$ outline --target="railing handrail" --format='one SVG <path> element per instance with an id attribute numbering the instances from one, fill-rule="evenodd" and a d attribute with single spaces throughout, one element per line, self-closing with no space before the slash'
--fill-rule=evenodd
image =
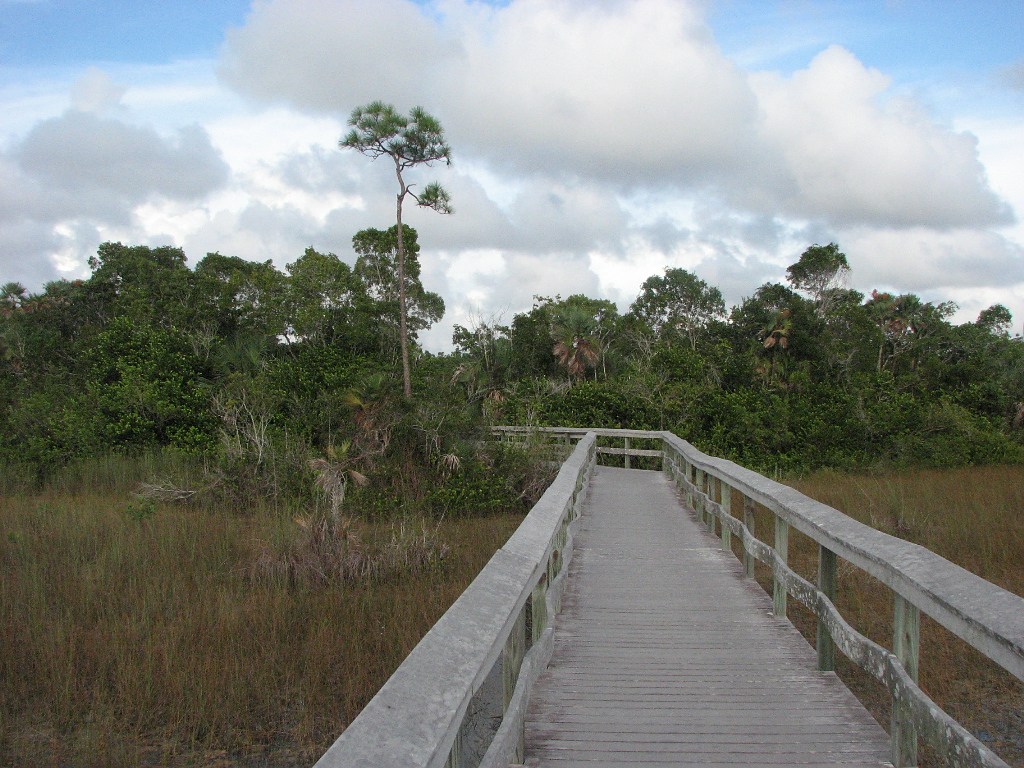
<path id="1" fill-rule="evenodd" d="M 501 427 L 494 428 L 497 433 L 525 433 L 533 431 L 551 434 L 567 434 L 574 437 L 591 432 L 600 437 L 658 439 L 675 447 L 689 463 L 719 479 L 770 510 L 791 526 L 877 579 L 1020 680 L 1024 681 L 1024 599 L 945 559 L 924 547 L 879 531 L 797 491 L 728 460 L 707 455 L 671 432 L 604 428 L 540 427 Z"/>
<path id="2" fill-rule="evenodd" d="M 753 576 L 755 559 L 769 564 L 774 578 L 775 614 L 785 617 L 787 592 L 798 598 L 818 616 L 819 669 L 832 669 L 833 642 L 894 695 L 893 762 L 897 765 L 915 765 L 918 733 L 956 765 L 1005 767 L 1005 763 L 933 703 L 917 685 L 918 610 L 926 614 L 1018 678 L 1024 680 L 1024 599 L 954 564 L 924 547 L 887 535 L 793 489 L 724 459 L 708 456 L 671 432 L 604 428 L 496 427 L 493 433 L 506 436 L 534 433 L 563 437 L 566 453 L 571 438 L 579 441 L 548 489 L 510 538 L 319 761 L 314 768 L 397 766 L 460 768 L 480 761 L 489 768 L 522 761 L 522 727 L 530 688 L 554 648 L 550 620 L 558 610 L 577 516 L 597 454 L 623 455 L 626 468 L 632 457 L 662 456 L 662 467 L 684 488 L 700 519 L 713 527 L 720 520 L 723 549 L 729 549 L 732 533 L 742 538 L 747 576 Z M 892 653 L 853 630 L 834 607 L 837 555 L 874 577 L 895 592 L 894 643 Z M 469 706 L 491 674 L 502 672 L 501 725 L 488 746 L 468 748 Z M 819 545 L 818 585 L 799 577 L 787 564 L 789 527 L 800 531 Z M 754 502 L 766 508 L 775 518 L 775 541 L 772 547 L 754 537 Z M 732 489 L 744 498 L 742 521 L 731 513 Z M 661 441 L 659 451 L 630 447 L 632 439 Z M 597 447 L 598 437 L 624 439 L 624 448 Z"/>
<path id="3" fill-rule="evenodd" d="M 378 768 L 382 766 L 431 766 L 458 765 L 457 742 L 472 698 L 496 665 L 517 625 L 524 625 L 524 606 L 542 583 L 554 559 L 562 569 L 565 558 L 557 552 L 559 533 L 585 485 L 586 473 L 594 459 L 595 436 L 583 436 L 557 476 L 505 545 L 492 557 L 472 583 L 423 638 L 363 710 L 318 761 L 314 768 Z"/>
<path id="4" fill-rule="evenodd" d="M 1024 600 L 918 545 L 885 534 L 799 492 L 727 460 L 706 455 L 671 432 L 603 429 L 595 433 L 624 440 L 624 449 L 596 448 L 599 453 L 624 454 L 627 469 L 631 458 L 653 453 L 629 448 L 632 439 L 661 440 L 662 467 L 685 492 L 688 502 L 713 533 L 720 526 L 722 548 L 730 551 L 732 534 L 741 538 L 746 576 L 753 578 L 755 560 L 764 563 L 772 570 L 774 613 L 781 618 L 787 615 L 787 594 L 798 598 L 817 618 L 818 668 L 833 671 L 836 647 L 886 688 L 893 697 L 891 740 L 894 766 L 916 766 L 919 738 L 930 746 L 951 765 L 966 768 L 1008 768 L 1006 763 L 942 709 L 918 685 L 920 612 L 924 613 L 1020 679 L 1024 679 Z M 838 556 L 889 586 L 894 594 L 892 652 L 872 641 L 849 625 L 835 606 Z M 818 546 L 818 576 L 816 585 L 794 572 L 788 565 L 789 531 L 791 527 L 807 535 Z M 754 508 L 759 502 L 774 518 L 774 542 L 769 546 L 755 536 Z M 742 520 L 731 513 L 733 489 L 743 498 Z M 542 433 L 574 437 L 576 429 L 548 428 Z M 523 429 L 496 429 L 506 437 Z"/>
<path id="5" fill-rule="evenodd" d="M 657 434 L 679 450 L 692 465 L 720 479 L 767 508 L 798 530 L 880 581 L 954 634 L 983 653 L 1017 678 L 1024 681 L 1024 599 L 960 567 L 924 547 L 881 532 L 795 490 L 727 460 L 708 456 L 669 431 Z"/>

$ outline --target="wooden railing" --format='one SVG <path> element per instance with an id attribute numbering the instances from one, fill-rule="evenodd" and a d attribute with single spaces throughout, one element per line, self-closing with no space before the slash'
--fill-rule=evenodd
<path id="1" fill-rule="evenodd" d="M 500 766 L 523 762 L 524 716 L 531 686 L 547 664 L 554 646 L 552 620 L 560 607 L 576 524 L 596 457 L 596 438 L 592 435 L 580 439 L 549 488 L 509 539 L 318 762 L 316 768 L 364 768 Z"/>
<path id="2" fill-rule="evenodd" d="M 886 687 L 893 698 L 892 759 L 895 766 L 916 766 L 918 741 L 928 744 L 949 766 L 1007 766 L 1003 761 L 934 703 L 917 684 L 920 612 L 924 613 L 1018 678 L 1024 681 L 1024 599 L 982 579 L 922 547 L 882 533 L 796 491 L 728 461 L 708 456 L 671 433 L 663 433 L 666 468 L 710 529 L 720 529 L 723 548 L 730 547 L 732 534 L 741 537 L 748 575 L 753 576 L 753 558 L 765 563 L 773 570 L 775 615 L 786 616 L 786 595 L 794 595 L 818 618 L 817 643 L 819 669 L 833 670 L 835 647 Z M 894 632 L 891 652 L 858 633 L 843 618 L 835 607 L 837 556 L 883 582 L 894 594 Z M 813 584 L 793 572 L 787 564 L 789 530 L 792 526 L 818 544 L 818 584 Z M 754 502 L 766 507 L 774 519 L 774 548 L 756 538 L 752 520 Z M 732 489 L 743 497 L 743 520 L 733 515 L 731 507 Z"/>
<path id="3" fill-rule="evenodd" d="M 733 535 L 742 543 L 745 574 L 753 579 L 755 560 L 767 564 L 772 571 L 774 614 L 785 618 L 790 594 L 817 616 L 818 667 L 833 670 L 835 647 L 883 685 L 893 697 L 892 747 L 895 766 L 917 765 L 918 742 L 928 744 L 948 765 L 997 768 L 1007 764 L 936 705 L 917 684 L 920 612 L 926 614 L 1019 679 L 1024 681 L 1024 600 L 955 565 L 924 548 L 877 531 L 790 488 L 726 460 L 708 456 L 671 433 L 634 430 L 500 427 L 494 431 L 505 441 L 528 442 L 544 439 L 567 459 L 555 481 L 516 532 L 316 766 L 467 766 L 504 767 L 523 758 L 523 718 L 530 689 L 551 655 L 553 637 L 550 620 L 558 610 L 577 516 L 597 456 L 621 457 L 628 468 L 633 457 L 656 458 L 684 494 L 702 522 L 721 537 L 722 548 L 731 551 Z M 883 582 L 894 593 L 894 638 L 891 652 L 855 631 L 835 608 L 838 557 Z M 817 585 L 799 576 L 787 565 L 790 527 L 816 541 L 819 552 Z M 754 504 L 764 506 L 773 517 L 773 547 L 755 538 Z M 636 448 L 632 441 L 656 442 L 660 448 Z M 489 718 L 501 722 L 495 733 L 483 723 Z M 733 491 L 742 499 L 741 509 L 732 509 Z M 597 444 L 622 440 L 623 448 Z"/>

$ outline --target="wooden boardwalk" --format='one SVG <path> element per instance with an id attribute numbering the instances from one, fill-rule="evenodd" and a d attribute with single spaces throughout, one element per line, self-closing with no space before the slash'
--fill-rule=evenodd
<path id="1" fill-rule="evenodd" d="M 753 582 L 744 578 L 741 564 L 696 523 L 691 511 L 684 509 L 667 477 L 654 472 L 600 467 L 595 472 L 575 546 L 563 608 L 556 621 L 555 650 L 550 664 L 532 693 L 526 723 L 527 761 L 555 767 L 650 766 L 888 766 L 890 745 L 886 734 L 834 674 L 816 671 L 816 653 L 788 621 L 774 619 L 770 598 Z"/>

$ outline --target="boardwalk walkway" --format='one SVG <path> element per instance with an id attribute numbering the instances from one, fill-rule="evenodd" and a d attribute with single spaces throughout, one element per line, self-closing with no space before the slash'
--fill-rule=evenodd
<path id="1" fill-rule="evenodd" d="M 742 566 L 699 526 L 681 504 L 668 478 L 655 472 L 598 467 L 576 539 L 568 587 L 557 622 L 554 656 L 531 696 L 526 725 L 526 754 L 545 768 L 582 768 L 698 765 L 707 766 L 889 766 L 889 738 L 833 673 L 817 672 L 815 652 L 790 623 L 772 617 L 770 600 L 755 583 L 743 578 Z"/>

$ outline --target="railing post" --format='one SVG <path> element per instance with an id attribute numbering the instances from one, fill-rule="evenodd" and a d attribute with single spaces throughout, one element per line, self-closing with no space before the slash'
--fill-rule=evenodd
<path id="1" fill-rule="evenodd" d="M 720 478 L 718 478 L 719 500 L 724 515 L 731 517 L 731 487 Z M 721 545 L 723 550 L 731 552 L 732 547 L 731 542 L 731 529 L 723 522 L 721 528 Z"/>
<path id="2" fill-rule="evenodd" d="M 774 549 L 777 556 L 783 564 L 788 564 L 788 550 L 789 526 L 787 522 L 775 514 L 775 530 Z M 775 617 L 785 617 L 787 613 L 787 591 L 783 584 L 777 576 L 774 580 L 773 597 Z"/>
<path id="3" fill-rule="evenodd" d="M 894 622 L 893 653 L 913 681 L 918 682 L 919 638 L 920 613 L 918 608 L 896 593 L 894 597 Z M 917 735 L 914 727 L 902 702 L 893 700 L 891 737 L 892 745 L 892 763 L 898 768 L 917 765 Z"/>
<path id="4" fill-rule="evenodd" d="M 547 591 L 548 579 L 546 571 L 541 576 L 531 595 L 531 647 L 539 642 L 548 624 L 547 607 Z"/>
<path id="5" fill-rule="evenodd" d="M 701 472 L 700 475 L 701 480 L 700 489 L 703 494 L 703 499 L 699 502 L 705 516 L 705 524 L 714 535 L 715 529 L 715 514 L 711 511 L 712 491 L 712 484 L 716 479 L 706 472 Z"/>
<path id="6" fill-rule="evenodd" d="M 744 495 L 743 498 L 743 506 L 744 524 L 752 537 L 756 538 L 755 511 L 755 502 L 750 498 Z M 753 579 L 755 576 L 755 569 L 756 557 L 744 547 L 744 568 L 746 577 Z"/>
<path id="7" fill-rule="evenodd" d="M 694 504 L 697 508 L 699 522 L 706 526 L 705 509 L 702 499 L 700 495 L 704 489 L 704 472 L 695 466 L 694 471 L 695 482 L 694 480 L 695 492 Z"/>
<path id="8" fill-rule="evenodd" d="M 502 656 L 503 712 L 507 712 L 517 683 L 525 652 L 525 607 L 520 613 L 504 646 Z M 525 730 L 523 727 L 517 738 L 516 757 L 518 762 L 522 762 L 525 756 Z"/>
<path id="9" fill-rule="evenodd" d="M 837 561 L 836 554 L 824 546 L 819 544 L 818 583 L 818 588 L 834 605 L 836 601 L 837 585 Z M 816 644 L 818 656 L 818 669 L 822 671 L 833 671 L 835 667 L 834 654 L 834 643 L 825 622 L 819 617 L 817 623 L 817 633 Z"/>
<path id="10" fill-rule="evenodd" d="M 624 466 L 627 470 L 631 468 L 631 457 L 628 452 L 630 449 L 630 438 L 625 436 L 624 441 L 624 447 L 626 452 L 624 455 Z"/>

